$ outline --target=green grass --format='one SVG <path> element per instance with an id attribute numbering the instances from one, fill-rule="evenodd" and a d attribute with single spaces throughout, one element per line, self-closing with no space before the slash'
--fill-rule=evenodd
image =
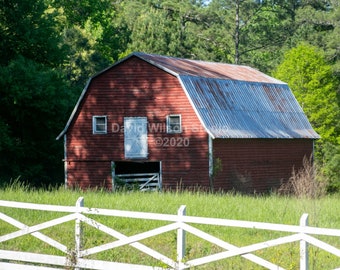
<path id="1" fill-rule="evenodd" d="M 174 192 L 156 193 L 125 192 L 113 193 L 102 191 L 73 191 L 60 188 L 49 191 L 39 190 L 32 190 L 20 185 L 15 185 L 0 190 L 0 200 L 6 200 L 44 204 L 67 205 L 73 206 L 79 197 L 84 197 L 86 207 L 90 207 L 172 214 L 176 214 L 178 209 L 182 205 L 187 205 L 187 215 L 242 220 L 287 224 L 298 225 L 302 213 L 309 213 L 309 224 L 313 226 L 331 228 L 340 228 L 340 195 L 327 196 L 319 199 L 298 199 L 289 197 L 271 196 L 248 196 L 237 194 L 211 194 L 200 192 Z M 288 234 L 269 231 L 213 226 L 196 225 L 194 226 L 237 246 L 242 246 L 283 236 Z M 121 218 L 90 216 L 98 221 L 127 235 L 131 235 L 167 224 L 166 222 Z M 299 243 L 294 243 L 259 251 L 255 253 L 287 269 L 297 269 L 299 261 Z M 97 259 L 134 263 L 160 265 L 158 262 L 142 254 L 131 247 L 123 247 L 99 253 L 89 257 Z M 17 239 L 0 243 L 0 249 L 20 250 L 62 255 L 60 252 L 43 244 L 32 236 L 25 236 Z M 28 225 L 32 225 L 55 218 L 63 214 L 0 207 L 0 211 L 9 215 Z M 174 259 L 176 258 L 176 232 L 174 231 L 141 242 Z M 187 239 L 187 259 L 191 259 L 221 251 L 220 248 L 188 234 Z M 340 259 L 311 246 L 310 251 L 310 269 L 328 269 L 340 267 Z M 74 221 L 42 231 L 47 235 L 67 245 L 71 250 L 74 246 Z M 236 257 L 196 268 L 200 269 L 263 269 L 240 257 Z M 85 240 L 84 247 L 88 248 L 115 240 L 88 225 L 84 225 Z M 15 231 L 14 227 L 0 220 L 0 235 Z M 336 237 L 318 237 L 340 248 L 340 244 Z"/>

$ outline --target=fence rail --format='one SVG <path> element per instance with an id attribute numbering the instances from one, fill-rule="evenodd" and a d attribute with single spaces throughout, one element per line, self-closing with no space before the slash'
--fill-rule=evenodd
<path id="1" fill-rule="evenodd" d="M 308 269 L 308 245 L 313 245 L 340 258 L 340 252 L 338 248 L 317 239 L 312 235 L 323 235 L 340 237 L 340 229 L 319 228 L 308 226 L 308 214 L 303 214 L 298 225 L 290 225 L 223 219 L 186 216 L 186 206 L 179 207 L 177 215 L 137 212 L 84 207 L 84 200 L 81 196 L 77 201 L 75 206 L 63 206 L 26 203 L 0 200 L 0 207 L 20 208 L 24 209 L 68 213 L 62 217 L 31 226 L 25 224 L 5 214 L 0 212 L 0 219 L 16 227 L 17 231 L 0 236 L 0 243 L 27 235 L 31 235 L 62 252 L 64 256 L 41 254 L 22 251 L 0 250 L 0 269 L 37 269 L 42 270 L 63 269 L 68 266 L 77 269 L 140 269 L 162 269 L 164 268 L 145 265 L 129 264 L 90 259 L 85 257 L 104 251 L 128 245 L 160 261 L 162 265 L 166 264 L 166 269 L 185 269 L 206 264 L 236 256 L 240 256 L 267 269 L 283 269 L 282 267 L 253 254 L 256 251 L 288 243 L 300 242 L 300 270 Z M 193 224 L 200 224 L 276 231 L 292 233 L 291 235 L 241 247 L 236 246 L 194 227 Z M 128 236 L 89 217 L 95 215 L 114 217 L 120 217 L 136 219 L 166 221 L 171 223 L 163 226 L 130 236 Z M 141 243 L 142 240 L 174 230 L 177 230 L 177 256 L 175 260 Z M 222 248 L 223 251 L 202 257 L 185 261 L 186 239 L 187 232 Z M 68 247 L 39 231 L 70 221 L 75 221 L 75 247 Z M 116 240 L 108 243 L 85 249 L 82 246 L 83 239 L 82 224 L 86 224 L 102 232 L 115 238 Z"/>

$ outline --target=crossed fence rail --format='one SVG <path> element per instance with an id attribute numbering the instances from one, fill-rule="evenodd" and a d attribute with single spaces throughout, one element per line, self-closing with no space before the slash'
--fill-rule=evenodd
<path id="1" fill-rule="evenodd" d="M 266 269 L 283 269 L 283 268 L 252 253 L 256 251 L 288 243 L 300 242 L 300 270 L 308 270 L 308 244 L 313 245 L 340 258 L 340 250 L 336 247 L 319 240 L 312 235 L 340 236 L 340 229 L 317 228 L 308 226 L 308 214 L 302 214 L 299 226 L 257 222 L 187 216 L 185 206 L 181 206 L 176 215 L 136 212 L 84 207 L 84 198 L 77 199 L 76 206 L 61 206 L 26 203 L 0 200 L 0 207 L 6 207 L 45 211 L 68 213 L 64 216 L 35 225 L 28 226 L 0 211 L 0 219 L 16 227 L 17 231 L 0 236 L 0 243 L 26 235 L 31 235 L 66 254 L 61 256 L 42 254 L 22 251 L 4 250 L 0 249 L 0 269 L 50 270 L 71 267 L 75 269 L 94 269 L 98 270 L 111 269 L 164 269 L 164 268 L 151 266 L 90 259 L 85 257 L 104 251 L 128 245 L 160 261 L 162 265 L 166 265 L 166 269 L 186 269 L 237 256 L 241 256 Z M 199 229 L 189 224 L 198 224 L 278 231 L 293 234 L 267 241 L 240 247 L 231 244 Z M 113 228 L 107 226 L 89 217 L 95 215 L 172 222 L 160 227 L 130 236 L 126 236 Z M 190 260 L 185 260 L 186 233 L 190 233 L 221 247 L 224 251 Z M 177 256 L 175 260 L 141 243 L 142 240 L 174 230 L 177 230 Z M 75 247 L 68 247 L 39 231 L 70 221 L 75 221 Z M 82 246 L 82 223 L 87 224 L 115 238 L 112 242 L 85 249 Z"/>

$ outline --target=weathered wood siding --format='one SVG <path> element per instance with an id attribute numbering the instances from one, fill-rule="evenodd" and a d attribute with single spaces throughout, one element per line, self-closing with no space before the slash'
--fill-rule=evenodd
<path id="1" fill-rule="evenodd" d="M 213 141 L 213 154 L 215 159 L 220 159 L 221 168 L 217 169 L 214 185 L 215 189 L 234 189 L 243 192 L 262 192 L 277 189 L 282 183 L 287 181 L 291 175 L 293 169 L 298 169 L 302 167 L 303 159 L 305 155 L 308 159 L 312 153 L 313 147 L 313 141 L 301 139 L 217 139 Z"/>
<path id="2" fill-rule="evenodd" d="M 67 179 L 69 185 L 77 185 L 83 187 L 103 185 L 111 189 L 111 161 L 124 161 L 124 117 L 147 117 L 148 123 L 148 157 L 146 161 L 162 161 L 163 186 L 173 188 L 181 184 L 185 186 L 208 186 L 208 136 L 201 126 L 197 117 L 177 78 L 135 57 L 133 57 L 109 69 L 92 80 L 86 95 L 67 133 Z M 183 132 L 179 134 L 166 134 L 166 117 L 170 114 L 181 114 Z M 107 134 L 92 134 L 92 119 L 93 115 L 107 115 L 108 129 Z"/>
<path id="3" fill-rule="evenodd" d="M 74 160 L 72 161 L 68 161 L 68 185 L 74 187 L 79 188 L 77 187 L 84 188 L 112 188 L 112 179 L 110 170 L 111 162 L 109 161 L 82 160 Z"/>

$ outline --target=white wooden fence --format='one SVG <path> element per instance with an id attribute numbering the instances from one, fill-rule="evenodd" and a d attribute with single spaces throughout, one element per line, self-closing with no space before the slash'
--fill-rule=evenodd
<path id="1" fill-rule="evenodd" d="M 237 256 L 241 256 L 266 269 L 283 269 L 282 267 L 257 256 L 252 253 L 259 250 L 297 241 L 300 242 L 300 269 L 308 269 L 308 244 L 313 245 L 334 255 L 340 257 L 340 252 L 338 248 L 316 239 L 313 235 L 340 236 L 340 229 L 319 228 L 307 226 L 308 215 L 303 213 L 298 226 L 256 222 L 186 216 L 186 206 L 179 207 L 177 215 L 124 211 L 84 207 L 84 198 L 79 198 L 75 206 L 67 206 L 47 205 L 7 201 L 0 201 L 0 207 L 6 207 L 67 213 L 65 216 L 35 225 L 29 226 L 1 212 L 0 219 L 18 228 L 17 231 L 0 236 L 0 243 L 29 234 L 33 236 L 64 253 L 65 256 L 46 255 L 22 251 L 4 250 L 0 249 L 0 269 L 37 269 L 41 270 L 62 269 L 96 269 L 100 270 L 113 269 L 163 269 L 165 268 L 88 259 L 87 256 L 126 245 L 130 246 L 160 261 L 160 265 L 167 265 L 166 269 L 186 269 Z M 216 226 L 223 226 L 285 232 L 291 233 L 291 235 L 241 247 L 235 246 L 188 224 L 202 224 Z M 131 236 L 127 236 L 88 217 L 95 215 L 166 221 L 171 223 L 166 225 Z M 191 233 L 222 248 L 221 252 L 190 260 L 184 260 L 186 233 Z M 177 259 L 173 259 L 139 242 L 144 239 L 168 232 L 173 230 L 177 230 Z M 68 247 L 44 234 L 39 231 L 70 221 L 75 221 L 75 247 Z M 112 242 L 86 249 L 82 249 L 82 223 L 85 223 L 117 239 Z"/>

